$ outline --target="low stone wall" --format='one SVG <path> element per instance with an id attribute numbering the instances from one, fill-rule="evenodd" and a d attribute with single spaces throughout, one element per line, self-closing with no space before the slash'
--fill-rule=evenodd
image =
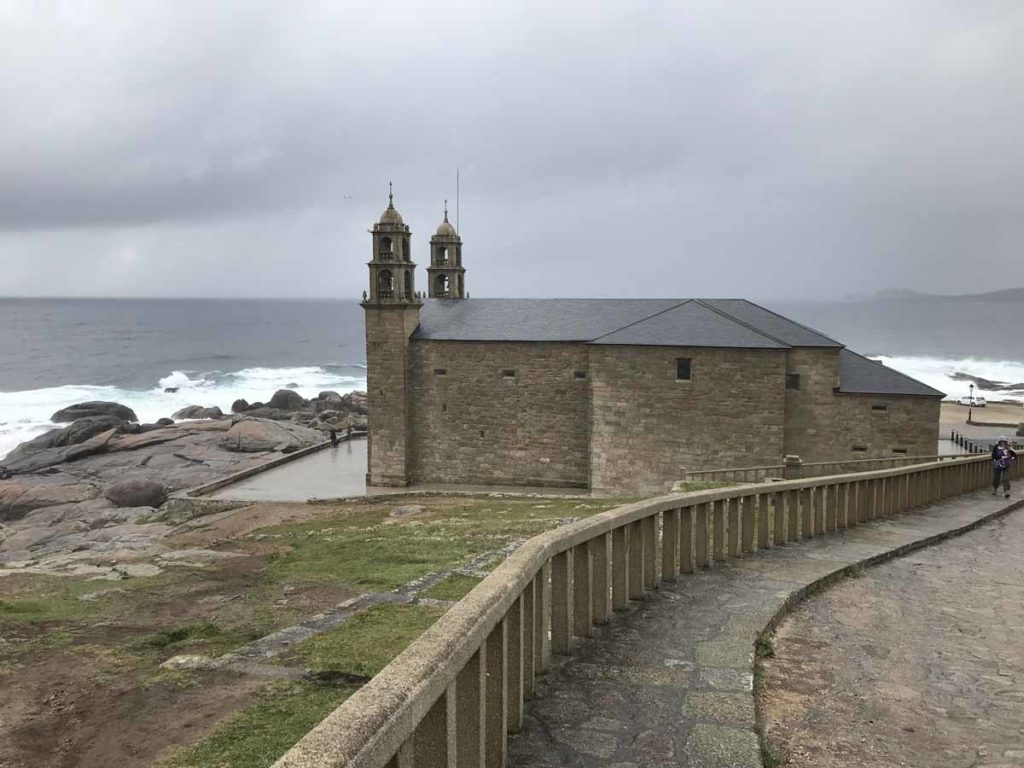
<path id="1" fill-rule="evenodd" d="M 823 533 L 829 533 L 986 486 L 991 476 L 988 456 L 974 456 L 885 470 L 673 495 L 627 505 L 532 538 L 382 671 L 277 761 L 276 768 L 386 768 L 504 764 L 507 734 L 521 728 L 524 700 L 534 694 L 537 676 L 545 671 L 552 654 L 570 654 L 576 638 L 586 638 L 594 625 L 608 623 L 616 612 L 658 585 L 722 560 Z"/>

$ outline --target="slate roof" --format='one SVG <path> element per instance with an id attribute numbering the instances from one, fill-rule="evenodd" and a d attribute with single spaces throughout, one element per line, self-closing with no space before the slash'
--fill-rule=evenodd
<path id="1" fill-rule="evenodd" d="M 763 349 L 785 349 L 793 347 L 835 348 L 840 351 L 840 393 L 860 394 L 942 396 L 941 392 L 898 372 L 843 348 L 842 343 L 744 299 L 481 299 L 459 300 L 425 299 L 421 312 L 419 325 L 412 338 L 430 340 L 509 342 L 574 342 L 604 345 L 705 347 Z"/>
<path id="2" fill-rule="evenodd" d="M 839 391 L 843 393 L 860 394 L 905 395 L 944 397 L 945 393 L 939 391 L 891 368 L 844 348 L 839 353 L 840 386 Z"/>
<path id="3" fill-rule="evenodd" d="M 462 301 L 426 299 L 420 317 L 420 325 L 412 338 L 467 341 L 570 341 L 590 343 L 659 346 L 699 346 L 755 348 L 786 348 L 790 346 L 842 347 L 837 342 L 745 300 L 649 299 L 474 299 Z"/>

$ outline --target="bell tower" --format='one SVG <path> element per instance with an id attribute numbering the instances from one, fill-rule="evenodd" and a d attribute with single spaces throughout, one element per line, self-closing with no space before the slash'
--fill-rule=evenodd
<path id="1" fill-rule="evenodd" d="M 368 414 L 368 460 L 367 485 L 404 486 L 409 483 L 408 438 L 410 423 L 409 366 L 410 338 L 419 324 L 419 315 L 422 304 L 415 290 L 415 264 L 411 261 L 410 230 L 393 204 L 393 193 L 389 182 L 389 204 L 372 230 L 372 259 L 368 262 L 370 289 L 364 293 L 362 305 L 365 315 Z"/>
<path id="2" fill-rule="evenodd" d="M 433 298 L 449 298 L 458 299 L 465 298 L 465 289 L 464 280 L 465 270 L 462 265 L 461 252 L 462 243 L 461 238 L 448 220 L 447 200 L 446 199 L 443 220 L 430 241 L 430 265 L 427 270 L 428 276 L 428 297 Z"/>

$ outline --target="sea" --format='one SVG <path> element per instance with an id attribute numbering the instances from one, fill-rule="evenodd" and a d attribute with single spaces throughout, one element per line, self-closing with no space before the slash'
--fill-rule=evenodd
<path id="1" fill-rule="evenodd" d="M 366 388 L 363 313 L 357 302 L 340 300 L 0 299 L 0 459 L 18 444 L 51 428 L 50 415 L 65 406 L 88 400 L 116 401 L 132 408 L 144 423 L 168 416 L 186 405 L 218 406 L 227 413 L 234 400 L 267 401 L 277 389 L 290 388 L 309 398 L 326 389 L 342 393 Z M 1024 302 L 964 301 L 946 302 L 930 299 L 827 302 L 762 302 L 765 306 L 835 338 L 849 346 L 956 397 L 967 394 L 967 382 L 950 379 L 955 372 L 1020 385 L 1007 392 L 977 388 L 976 393 L 994 399 L 1024 400 L 1024 335 L 1018 331 Z"/>

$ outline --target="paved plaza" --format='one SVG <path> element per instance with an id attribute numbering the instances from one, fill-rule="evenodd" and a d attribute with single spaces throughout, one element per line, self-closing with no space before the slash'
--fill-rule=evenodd
<path id="1" fill-rule="evenodd" d="M 636 603 L 580 644 L 573 657 L 556 657 L 527 707 L 523 730 L 509 739 L 510 765 L 518 768 L 568 766 L 635 768 L 642 766 L 688 766 L 692 768 L 762 768 L 760 750 L 754 727 L 753 662 L 755 642 L 765 626 L 813 583 L 864 562 L 942 538 L 1007 510 L 1008 500 L 976 492 L 895 517 L 876 520 L 841 533 L 776 548 L 689 575 Z M 999 558 L 986 556 L 985 578 L 991 581 L 972 598 L 989 623 L 996 622 L 1004 605 L 999 602 Z M 945 670 L 946 694 L 954 699 L 961 681 L 957 672 L 964 648 L 958 654 L 930 660 L 935 670 Z M 950 572 L 949 591 L 970 590 L 978 580 L 967 564 Z M 1008 685 L 994 662 L 988 669 L 993 679 L 1004 682 L 971 691 L 976 700 L 995 697 Z M 897 642 L 901 630 L 898 621 L 873 638 L 879 648 Z M 1019 601 L 1015 612 L 1018 647 L 1024 615 Z M 943 549 L 956 552 L 965 540 L 971 548 L 973 539 L 954 539 Z M 938 592 L 932 610 L 939 616 L 948 607 Z M 973 765 L 977 763 L 934 762 L 927 767 Z M 829 662 L 843 664 L 846 657 L 838 652 Z M 970 717 L 966 709 L 956 708 L 959 717 Z M 976 536 L 994 536 L 987 527 Z M 987 711 L 999 709 L 993 698 Z M 955 605 L 972 601 L 966 594 Z M 901 726 L 893 721 L 890 734 Z"/>

